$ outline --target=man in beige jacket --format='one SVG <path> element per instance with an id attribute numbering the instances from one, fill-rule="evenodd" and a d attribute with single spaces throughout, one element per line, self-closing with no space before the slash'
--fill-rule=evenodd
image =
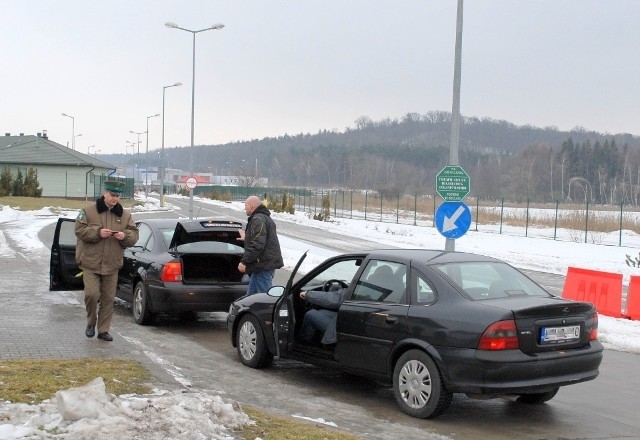
<path id="1" fill-rule="evenodd" d="M 124 183 L 116 181 L 107 181 L 102 196 L 94 203 L 81 210 L 75 222 L 75 232 L 77 239 L 76 260 L 83 273 L 87 326 L 84 334 L 90 338 L 94 337 L 96 324 L 98 328 L 98 338 L 105 341 L 112 341 L 113 337 L 109 333 L 113 312 L 119 270 L 122 266 L 124 249 L 136 243 L 138 239 L 138 230 L 129 211 L 124 209 L 119 202 L 119 198 L 123 191 Z"/>

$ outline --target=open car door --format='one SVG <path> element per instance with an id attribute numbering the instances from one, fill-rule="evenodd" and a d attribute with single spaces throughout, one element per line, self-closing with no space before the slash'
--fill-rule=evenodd
<path id="1" fill-rule="evenodd" d="M 49 291 L 68 290 L 82 290 L 84 286 L 80 270 L 75 260 L 75 252 L 77 239 L 75 235 L 75 219 L 64 218 L 60 218 L 57 223 L 51 248 L 50 263 L 50 282 Z"/>
<path id="2" fill-rule="evenodd" d="M 295 277 L 300 266 L 305 259 L 309 251 L 307 249 L 301 257 L 293 270 L 282 295 L 276 302 L 274 308 L 273 325 L 274 339 L 276 343 L 276 357 L 280 357 L 282 354 L 287 353 L 294 341 L 295 335 L 295 315 L 293 307 L 293 299 L 291 293 L 291 288 Z"/>

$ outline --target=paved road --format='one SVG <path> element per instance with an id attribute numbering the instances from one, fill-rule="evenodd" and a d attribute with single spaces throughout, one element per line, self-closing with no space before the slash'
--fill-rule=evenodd
<path id="1" fill-rule="evenodd" d="M 48 293 L 48 249 L 25 253 L 18 240 L 11 239 L 12 229 L 20 225 L 4 223 L 0 232 L 14 251 L 11 255 L 0 255 L 3 273 L 0 303 L 3 318 L 0 327 L 0 357 L 124 357 L 140 359 L 157 374 L 164 386 L 203 390 L 273 411 L 285 416 L 298 415 L 314 418 L 322 417 L 366 438 L 379 439 L 513 439 L 640 439 L 640 420 L 637 416 L 637 391 L 640 387 L 640 375 L 636 374 L 640 356 L 607 351 L 600 377 L 595 381 L 563 388 L 548 405 L 526 406 L 500 399 L 481 401 L 457 395 L 448 411 L 436 420 L 418 420 L 404 415 L 397 408 L 390 388 L 364 379 L 291 361 L 276 361 L 272 368 L 259 371 L 243 367 L 229 342 L 224 313 L 201 314 L 198 320 L 186 322 L 166 317 L 149 327 L 138 326 L 132 321 L 130 307 L 123 303 L 117 303 L 112 334 L 116 337 L 112 344 L 84 337 L 84 313 L 81 303 L 81 292 Z M 330 243 L 338 251 L 344 245 L 344 237 L 320 232 L 310 235 L 307 230 L 303 237 L 313 243 Z M 39 234 L 44 243 L 50 243 L 51 228 L 47 227 Z M 280 234 L 289 234 L 289 225 L 279 224 Z M 277 282 L 287 275 L 279 270 Z M 226 214 L 217 209 L 218 216 Z"/>

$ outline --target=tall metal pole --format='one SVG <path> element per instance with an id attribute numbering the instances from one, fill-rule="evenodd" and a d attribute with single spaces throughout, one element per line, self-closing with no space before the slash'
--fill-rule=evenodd
<path id="1" fill-rule="evenodd" d="M 462 30 L 463 28 L 463 0 L 458 0 L 457 7 L 456 37 L 455 46 L 454 74 L 453 89 L 453 96 L 450 143 L 450 152 L 449 165 L 458 165 L 459 161 L 458 157 L 459 141 L 460 117 L 460 99 L 461 77 Z M 455 251 L 455 239 L 446 238 L 445 247 L 445 251 Z"/>
<path id="2" fill-rule="evenodd" d="M 183 84 L 179 82 L 167 86 L 163 86 L 162 111 L 162 132 L 160 169 L 161 167 L 160 190 L 160 207 L 164 207 L 164 191 L 165 169 L 164 154 L 165 136 L 164 138 L 165 130 L 165 92 L 167 88 L 180 86 Z"/>
<path id="3" fill-rule="evenodd" d="M 193 37 L 192 60 L 192 89 L 191 112 L 191 132 L 190 155 L 190 167 L 189 171 L 191 177 L 193 174 L 193 160 L 194 138 L 194 121 L 195 107 L 194 103 L 195 99 L 195 54 L 196 49 L 195 45 L 196 41 L 196 34 L 202 32 L 210 30 L 220 30 L 225 26 L 221 24 L 217 24 L 207 28 L 195 31 L 183 28 L 174 23 L 168 22 L 165 26 L 182 30 L 192 33 Z M 189 213 L 189 220 L 193 219 L 193 189 L 190 188 Z"/>
<path id="4" fill-rule="evenodd" d="M 148 195 L 148 184 L 149 162 L 149 119 L 151 118 L 160 116 L 160 114 L 156 114 L 147 117 L 146 126 L 146 158 L 145 156 L 146 161 L 145 182 L 145 197 L 149 196 Z"/>
<path id="5" fill-rule="evenodd" d="M 72 146 L 72 150 L 75 150 L 75 120 L 74 116 L 69 115 L 65 113 L 61 113 L 61 115 L 72 119 L 72 143 L 71 141 Z"/>
<path id="6" fill-rule="evenodd" d="M 196 32 L 193 32 L 192 68 L 192 86 L 191 109 L 191 131 L 190 154 L 190 163 L 189 174 L 191 178 L 193 175 L 193 160 L 194 138 L 194 119 L 195 109 L 194 105 L 195 93 L 195 72 L 196 36 Z M 190 193 L 189 206 L 189 219 L 192 220 L 193 218 L 193 194 L 194 192 L 193 188 L 188 189 Z"/>
<path id="7" fill-rule="evenodd" d="M 139 171 L 140 163 L 140 135 L 145 133 L 147 132 L 140 132 L 130 131 L 130 133 L 135 134 L 137 134 L 137 151 L 136 164 Z M 136 179 L 135 172 L 135 167 L 134 170 L 134 188 L 135 186 L 135 177 Z"/>

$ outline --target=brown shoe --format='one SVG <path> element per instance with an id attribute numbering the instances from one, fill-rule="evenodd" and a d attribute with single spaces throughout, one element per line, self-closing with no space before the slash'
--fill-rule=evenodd
<path id="1" fill-rule="evenodd" d="M 113 341 L 113 337 L 107 332 L 102 332 L 104 333 L 99 333 L 97 337 L 105 341 Z"/>

